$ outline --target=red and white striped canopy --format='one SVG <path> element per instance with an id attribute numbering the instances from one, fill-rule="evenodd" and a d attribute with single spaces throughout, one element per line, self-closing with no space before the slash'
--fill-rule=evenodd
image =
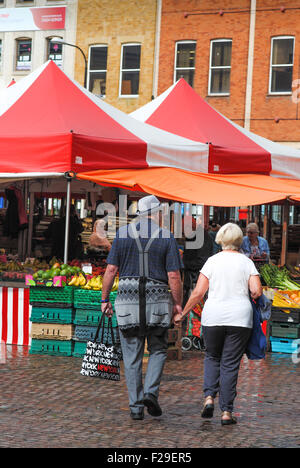
<path id="1" fill-rule="evenodd" d="M 19 177 L 52 176 L 60 175 L 68 171 L 73 171 L 77 173 L 102 169 L 110 169 L 160 167 L 179 167 L 187 170 L 203 172 L 207 166 L 208 156 L 208 144 L 191 140 L 156 128 L 138 121 L 132 117 L 111 106 L 88 91 L 70 78 L 53 62 L 49 61 L 32 73 L 15 84 L 0 91 L 0 177 Z"/>
<path id="2" fill-rule="evenodd" d="M 135 118 L 140 121 L 145 122 L 159 128 L 198 142 L 209 144 L 209 155 L 206 168 L 202 172 L 220 174 L 233 174 L 250 173 L 263 174 L 294 179 L 300 179 L 300 151 L 290 147 L 275 143 L 246 130 L 225 117 L 213 108 L 193 90 L 184 79 L 181 79 L 155 99 L 131 114 Z"/>

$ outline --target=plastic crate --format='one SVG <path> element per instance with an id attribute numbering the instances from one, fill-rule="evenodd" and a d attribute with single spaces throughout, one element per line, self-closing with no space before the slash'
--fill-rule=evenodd
<path id="1" fill-rule="evenodd" d="M 29 320 L 34 323 L 56 323 L 69 324 L 73 323 L 75 316 L 75 310 L 71 308 L 65 308 L 67 309 L 59 308 L 46 308 L 32 307 L 31 315 Z"/>
<path id="2" fill-rule="evenodd" d="M 37 303 L 60 303 L 72 305 L 74 300 L 74 288 L 69 286 L 60 288 L 56 287 L 30 287 L 30 304 Z"/>
<path id="3" fill-rule="evenodd" d="M 77 357 L 83 357 L 85 354 L 86 350 L 87 342 L 74 341 L 74 347 L 72 352 L 72 356 Z"/>
<path id="4" fill-rule="evenodd" d="M 277 352 L 289 354 L 293 354 L 295 352 L 299 349 L 300 343 L 299 339 L 292 339 L 275 337 L 271 336 L 270 338 L 271 346 L 271 351 L 273 352 Z"/>
<path id="5" fill-rule="evenodd" d="M 299 338 L 300 336 L 300 324 L 293 324 L 281 322 L 271 322 L 271 334 L 273 337 L 294 338 Z"/>
<path id="6" fill-rule="evenodd" d="M 102 314 L 101 310 L 97 310 L 77 308 L 75 312 L 74 324 L 79 325 L 98 326 L 99 323 L 102 316 Z M 112 317 L 112 324 L 113 328 L 118 326 L 117 321 L 116 314 L 114 313 Z M 105 318 L 105 323 L 107 326 L 107 318 Z"/>
<path id="7" fill-rule="evenodd" d="M 94 340 L 95 335 L 97 330 L 97 326 L 93 327 L 79 325 L 75 325 L 75 330 L 74 339 L 80 341 L 85 341 Z M 104 333 L 104 341 L 108 340 L 108 343 L 112 343 L 111 333 L 110 332 L 109 333 L 107 328 L 105 328 Z M 115 342 L 119 342 L 119 332 L 118 328 L 114 328 L 113 330 L 114 338 Z M 102 329 L 101 327 L 98 337 L 97 342 L 99 342 L 102 336 Z"/>
<path id="8" fill-rule="evenodd" d="M 101 311 L 101 304 L 102 292 L 100 289 L 99 291 L 95 290 L 76 289 L 74 292 L 74 306 L 76 309 L 80 308 L 93 310 L 97 310 Z M 110 295 L 110 300 L 113 306 L 117 295 L 117 292 L 112 292 Z"/>
<path id="9" fill-rule="evenodd" d="M 33 323 L 31 330 L 31 338 L 36 339 L 58 340 L 62 340 L 67 341 L 72 339 L 74 334 L 75 325 L 69 324 L 42 323 Z"/>
<path id="10" fill-rule="evenodd" d="M 48 340 L 32 339 L 31 347 L 29 353 L 32 354 L 50 355 L 59 356 L 72 356 L 74 341 L 66 341 Z"/>
<path id="11" fill-rule="evenodd" d="M 38 308 L 45 308 L 64 309 L 72 309 L 73 307 L 73 303 L 57 303 L 53 302 L 49 303 L 50 302 L 45 302 L 31 301 L 30 303 L 33 307 Z"/>
<path id="12" fill-rule="evenodd" d="M 275 322 L 300 323 L 300 308 L 284 308 L 276 307 L 272 306 L 271 320 Z"/>

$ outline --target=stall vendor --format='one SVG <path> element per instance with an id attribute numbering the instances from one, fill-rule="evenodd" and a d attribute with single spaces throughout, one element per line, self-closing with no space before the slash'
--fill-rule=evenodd
<path id="1" fill-rule="evenodd" d="M 256 223 L 249 223 L 246 228 L 246 236 L 244 236 L 243 241 L 241 247 L 241 251 L 247 256 L 254 261 L 259 259 L 267 261 L 269 260 L 270 253 L 269 246 L 267 240 L 259 236 L 259 231 L 258 227 Z"/>
<path id="2" fill-rule="evenodd" d="M 107 253 L 109 252 L 111 248 L 111 244 L 107 238 L 107 233 L 105 229 L 106 225 L 106 223 L 104 219 L 97 219 L 95 222 L 93 229 L 93 233 L 91 235 L 89 240 L 89 244 L 87 248 L 89 254 L 96 254 L 100 252 L 104 251 Z"/>

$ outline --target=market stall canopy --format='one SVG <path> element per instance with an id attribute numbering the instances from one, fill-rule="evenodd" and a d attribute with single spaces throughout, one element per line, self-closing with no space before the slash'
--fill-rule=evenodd
<path id="1" fill-rule="evenodd" d="M 243 174 L 239 175 L 227 175 L 201 174 L 174 168 L 149 168 L 137 170 L 133 169 L 121 170 L 96 171 L 78 174 L 78 178 L 92 181 L 98 184 L 112 186 L 117 186 L 125 189 L 138 191 L 153 194 L 162 198 L 182 202 L 225 207 L 256 205 L 279 201 L 293 195 L 300 198 L 300 181 L 274 178 L 264 175 Z"/>
<path id="2" fill-rule="evenodd" d="M 145 122 L 156 127 L 199 142 L 209 143 L 209 151 L 208 166 L 204 172 L 219 174 L 252 173 L 264 174 L 295 179 L 300 178 L 300 150 L 278 144 L 244 129 L 219 113 L 200 97 L 184 79 L 181 79 L 155 99 L 139 109 L 129 114 L 140 121 Z"/>
<path id="3" fill-rule="evenodd" d="M 98 169 L 143 168 L 154 166 L 168 166 L 203 172 L 207 165 L 208 155 L 208 145 L 181 137 L 140 122 L 106 103 L 69 78 L 53 61 L 48 62 L 15 84 L 0 91 L 0 178 L 10 177 L 45 177 L 61 175 L 69 171 L 80 172 Z"/>

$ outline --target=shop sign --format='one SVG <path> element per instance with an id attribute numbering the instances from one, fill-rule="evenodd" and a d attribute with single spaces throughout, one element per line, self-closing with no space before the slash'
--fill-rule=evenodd
<path id="1" fill-rule="evenodd" d="M 66 7 L 39 7 L 29 8 L 23 7 L 25 8 L 1 8 L 0 13 L 0 32 L 17 31 L 25 31 L 48 30 L 56 30 L 65 28 L 65 21 Z"/>

